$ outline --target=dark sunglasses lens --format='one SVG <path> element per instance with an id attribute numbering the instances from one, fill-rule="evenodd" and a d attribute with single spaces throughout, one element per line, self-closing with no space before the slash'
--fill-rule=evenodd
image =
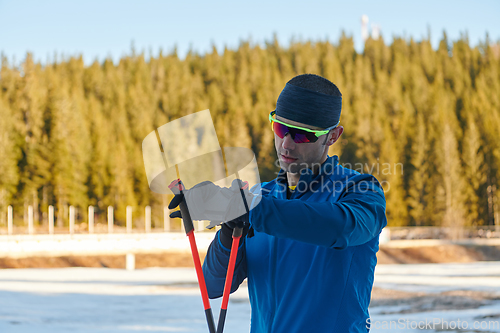
<path id="1" fill-rule="evenodd" d="M 296 130 L 296 132 L 294 136 L 294 142 L 297 143 L 304 143 L 315 142 L 317 138 L 313 133 L 311 133 L 299 130 Z"/>
<path id="2" fill-rule="evenodd" d="M 295 143 L 303 143 L 316 142 L 318 138 L 314 133 L 309 132 L 294 128 L 290 128 L 285 125 L 275 122 L 273 122 L 273 130 L 280 138 L 284 138 L 287 133 L 290 133 Z"/>
<path id="3" fill-rule="evenodd" d="M 288 127 L 282 124 L 275 122 L 273 122 L 273 129 L 276 134 L 281 138 L 284 138 L 285 136 L 289 131 Z"/>

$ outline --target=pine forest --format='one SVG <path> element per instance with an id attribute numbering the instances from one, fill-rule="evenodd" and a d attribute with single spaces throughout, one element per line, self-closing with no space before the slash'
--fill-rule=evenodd
<path id="1" fill-rule="evenodd" d="M 395 37 L 390 41 L 367 39 L 362 53 L 356 52 L 352 37 L 344 35 L 335 43 L 324 41 L 291 41 L 288 47 L 281 46 L 275 38 L 259 46 L 243 40 L 237 48 L 200 54 L 191 51 L 182 59 L 173 51 L 152 56 L 133 50 L 117 62 L 107 60 L 86 65 L 81 56 L 73 56 L 43 64 L 35 62 L 30 54 L 19 64 L 13 64 L 4 55 L 0 61 L 0 227 L 5 226 L 7 206 L 12 204 L 16 216 L 24 216 L 28 204 L 34 207 L 36 224 L 45 224 L 48 206 L 53 204 L 58 225 L 67 225 L 67 211 L 70 204 L 78 208 L 78 222 L 85 221 L 87 206 L 94 205 L 99 219 L 105 221 L 106 206 L 114 206 L 116 223 L 124 225 L 126 205 L 141 211 L 150 204 L 154 218 L 160 218 L 169 198 L 150 192 L 142 158 L 141 144 L 146 135 L 167 122 L 198 111 L 210 109 L 221 146 L 237 146 L 251 148 L 256 154 L 262 181 L 268 181 L 275 177 L 277 169 L 274 135 L 269 124 L 268 116 L 286 82 L 297 74 L 312 73 L 322 75 L 336 84 L 344 96 L 341 123 L 344 128 L 342 139 L 330 148 L 330 154 L 339 156 L 341 164 L 361 172 L 373 173 L 383 185 L 386 193 L 389 226 L 473 226 L 493 225 L 498 218 L 500 187 L 500 46 L 487 39 L 476 46 L 471 46 L 466 36 L 452 42 L 443 34 L 438 48 L 433 48 L 428 38 L 420 41 Z"/>

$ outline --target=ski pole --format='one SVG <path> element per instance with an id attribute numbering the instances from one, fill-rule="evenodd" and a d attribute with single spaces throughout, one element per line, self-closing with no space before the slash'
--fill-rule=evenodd
<path id="1" fill-rule="evenodd" d="M 194 234 L 194 228 L 193 223 L 184 197 L 179 205 L 186 234 L 188 236 L 189 240 L 194 264 L 197 275 L 199 287 L 202 297 L 207 322 L 210 333 L 216 333 L 215 328 L 215 324 L 209 300 L 208 293 L 204 277 Z M 181 194 L 184 188 L 179 178 L 168 186 L 171 189 L 177 187 Z M 178 171 L 177 169 L 178 177 L 179 175 Z"/>
<path id="2" fill-rule="evenodd" d="M 217 333 L 223 333 L 229 298 L 234 272 L 240 240 L 243 232 L 243 228 L 235 227 L 233 230 L 232 237 L 233 239 L 231 248 L 229 261 L 223 295 L 220 313 L 218 321 Z M 244 182 L 244 186 L 240 186 L 240 190 L 247 214 L 249 211 L 244 194 L 244 189 L 248 188 L 248 182 Z"/>

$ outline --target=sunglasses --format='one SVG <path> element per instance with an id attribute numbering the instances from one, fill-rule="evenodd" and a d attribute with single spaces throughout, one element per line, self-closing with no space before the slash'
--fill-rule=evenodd
<path id="1" fill-rule="evenodd" d="M 279 120 L 275 119 L 276 115 L 276 111 L 274 109 L 269 115 L 269 121 L 271 122 L 273 130 L 278 136 L 283 139 L 288 132 L 295 143 L 313 143 L 317 141 L 319 137 L 325 134 L 329 133 L 329 131 L 337 127 L 338 123 L 334 126 L 329 127 L 323 130 L 313 130 L 306 128 L 301 127 L 287 124 Z"/>

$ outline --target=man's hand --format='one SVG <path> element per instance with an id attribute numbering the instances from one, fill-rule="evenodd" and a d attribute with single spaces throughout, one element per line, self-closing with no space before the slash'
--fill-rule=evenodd
<path id="1" fill-rule="evenodd" d="M 190 189 L 184 189 L 180 181 L 171 188 L 175 195 L 168 207 L 171 209 L 177 208 L 184 199 L 192 219 L 195 220 L 212 220 L 223 221 L 229 201 L 232 195 L 230 189 L 220 187 L 209 181 L 199 183 Z M 183 217 L 179 210 L 170 214 L 171 217 Z"/>
<path id="2" fill-rule="evenodd" d="M 169 210 L 178 207 L 182 200 L 185 200 L 191 216 L 192 220 L 208 220 L 212 221 L 211 226 L 217 225 L 224 221 L 229 221 L 233 229 L 237 225 L 243 227 L 248 221 L 248 208 L 253 197 L 248 190 L 248 183 L 240 180 L 234 180 L 230 188 L 222 188 L 211 182 L 207 181 L 198 184 L 188 190 L 184 189 L 181 183 L 177 181 L 176 183 L 171 184 L 171 189 L 175 195 L 168 206 Z M 182 216 L 179 210 L 170 214 L 171 218 L 181 218 Z"/>
<path id="3" fill-rule="evenodd" d="M 236 178 L 232 183 L 231 190 L 234 194 L 228 206 L 227 216 L 237 216 L 237 217 L 222 224 L 220 234 L 220 240 L 223 246 L 227 248 L 231 248 L 232 242 L 233 228 L 242 228 L 242 237 L 246 236 L 250 228 L 249 219 L 249 208 L 253 195 L 248 191 L 248 182 L 243 182 Z M 237 215 L 242 212 L 244 214 Z"/>

